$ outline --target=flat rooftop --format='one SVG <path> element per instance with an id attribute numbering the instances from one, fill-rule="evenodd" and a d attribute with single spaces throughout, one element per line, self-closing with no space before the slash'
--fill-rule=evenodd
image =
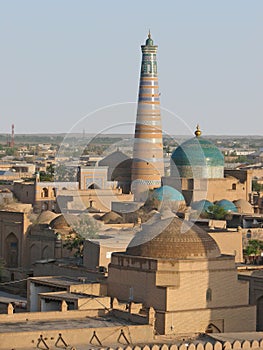
<path id="1" fill-rule="evenodd" d="M 38 295 L 47 299 L 62 300 L 66 300 L 64 299 L 75 301 L 73 300 L 86 299 L 91 299 L 89 298 L 96 299 L 104 299 L 107 297 L 103 296 L 96 296 L 89 294 L 74 293 L 62 292 L 47 292 L 43 293 L 39 293 Z"/>
<path id="2" fill-rule="evenodd" d="M 88 281 L 86 277 L 84 276 L 80 276 L 79 278 L 75 278 L 59 276 L 44 276 L 42 277 L 33 277 L 29 278 L 30 282 L 39 284 L 43 284 L 58 287 L 66 288 L 72 285 L 83 285 L 85 284 L 98 283 L 93 281 Z"/>
<path id="3" fill-rule="evenodd" d="M 8 293 L 1 291 L 0 292 L 0 303 L 4 303 L 7 304 L 11 302 L 24 303 L 28 302 L 27 301 L 27 299 L 18 295 L 16 295 Z"/>
<path id="4" fill-rule="evenodd" d="M 108 327 L 121 326 L 134 325 L 134 323 L 130 322 L 110 316 L 105 317 L 91 317 L 66 319 L 62 320 L 58 319 L 50 320 L 29 321 L 9 322 L 0 322 L 0 333 L 25 332 L 29 332 L 38 331 L 42 332 L 46 330 L 58 330 L 73 329 L 96 328 L 101 328 Z"/>
<path id="5" fill-rule="evenodd" d="M 261 265 L 261 268 L 257 269 L 252 269 L 254 268 L 248 269 L 250 268 L 246 269 L 241 269 L 243 268 L 239 269 L 238 267 L 238 275 L 249 276 L 250 276 L 262 279 L 263 277 L 263 269 Z"/>
<path id="6" fill-rule="evenodd" d="M 91 239 L 88 240 L 95 244 L 99 244 L 101 246 L 107 247 L 112 248 L 110 247 L 116 248 L 120 248 L 126 250 L 127 245 L 128 245 L 134 236 L 135 234 L 135 232 L 134 232 L 128 231 L 130 232 L 125 232 L 117 233 L 116 235 L 112 236 L 106 236 L 106 234 L 103 238 Z"/>

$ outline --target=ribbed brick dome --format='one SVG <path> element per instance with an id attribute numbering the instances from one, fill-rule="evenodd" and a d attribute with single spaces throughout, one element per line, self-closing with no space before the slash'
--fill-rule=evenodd
<path id="1" fill-rule="evenodd" d="M 63 215 L 59 215 L 50 222 L 50 227 L 53 229 L 61 229 L 68 228 L 70 225 L 69 224 Z"/>
<path id="2" fill-rule="evenodd" d="M 252 205 L 247 201 L 243 199 L 239 199 L 234 201 L 233 202 L 237 209 L 239 213 L 253 214 L 254 212 Z"/>
<path id="3" fill-rule="evenodd" d="M 174 259 L 201 258 L 214 258 L 220 256 L 220 251 L 218 246 L 214 239 L 206 232 L 195 225 L 192 225 L 176 217 L 155 222 L 150 225 L 144 224 L 142 231 L 137 232 L 127 248 L 126 254 L 135 256 L 155 258 Z"/>

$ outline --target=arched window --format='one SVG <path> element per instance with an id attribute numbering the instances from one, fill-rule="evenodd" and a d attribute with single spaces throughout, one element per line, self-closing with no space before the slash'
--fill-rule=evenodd
<path id="1" fill-rule="evenodd" d="M 43 188 L 42 191 L 42 197 L 47 198 L 48 196 L 48 189 L 47 188 Z"/>
<path id="2" fill-rule="evenodd" d="M 147 65 L 147 73 L 152 73 L 152 69 L 150 61 Z"/>
<path id="3" fill-rule="evenodd" d="M 32 244 L 30 247 L 29 254 L 30 252 L 30 264 L 32 264 L 36 262 L 34 261 L 41 259 L 40 249 L 41 248 L 36 245 L 37 244 Z"/>
<path id="4" fill-rule="evenodd" d="M 95 183 L 93 183 L 89 185 L 87 189 L 100 189 L 100 187 Z"/>
<path id="5" fill-rule="evenodd" d="M 207 302 L 212 301 L 212 292 L 211 288 L 208 288 L 206 292 L 206 300 Z"/>
<path id="6" fill-rule="evenodd" d="M 45 246 L 43 250 L 42 248 L 41 259 L 48 259 L 53 258 L 52 254 L 51 253 L 50 247 L 49 246 Z"/>
<path id="7" fill-rule="evenodd" d="M 52 188 L 52 193 L 53 197 L 56 197 L 56 188 Z"/>
<path id="8" fill-rule="evenodd" d="M 5 241 L 5 258 L 7 265 L 7 267 L 11 267 L 13 268 L 18 267 L 18 240 L 16 236 L 12 231 L 7 237 Z"/>
<path id="9" fill-rule="evenodd" d="M 232 185 L 232 190 L 236 190 L 237 186 L 234 182 Z"/>

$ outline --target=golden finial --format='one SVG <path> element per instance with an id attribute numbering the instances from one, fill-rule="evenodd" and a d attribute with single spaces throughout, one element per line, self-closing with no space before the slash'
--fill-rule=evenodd
<path id="1" fill-rule="evenodd" d="M 202 133 L 200 129 L 199 124 L 197 124 L 195 133 L 196 137 L 200 137 Z"/>
<path id="2" fill-rule="evenodd" d="M 148 38 L 151 39 L 151 33 L 149 28 Z"/>

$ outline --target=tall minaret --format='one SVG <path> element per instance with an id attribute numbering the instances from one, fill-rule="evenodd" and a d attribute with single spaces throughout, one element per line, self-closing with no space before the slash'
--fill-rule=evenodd
<path id="1" fill-rule="evenodd" d="M 14 137 L 15 137 L 14 134 L 14 124 L 12 124 L 12 129 L 11 138 L 11 142 L 10 147 L 13 148 L 15 144 Z"/>
<path id="2" fill-rule="evenodd" d="M 149 33 L 145 45 L 141 45 L 142 53 L 142 59 L 139 90 L 135 136 L 133 151 L 132 180 L 133 184 L 142 185 L 142 188 L 148 187 L 148 189 L 156 188 L 161 186 L 161 178 L 164 174 L 163 150 L 162 131 L 160 108 L 159 93 L 157 69 L 156 52 L 157 54 L 157 46 L 153 44 L 150 32 Z"/>

